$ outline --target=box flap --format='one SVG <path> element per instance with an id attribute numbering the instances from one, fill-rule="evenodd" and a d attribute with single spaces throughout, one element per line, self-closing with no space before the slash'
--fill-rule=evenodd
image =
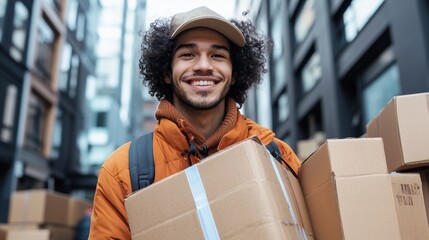
<path id="1" fill-rule="evenodd" d="M 372 174 L 383 173 L 387 173 L 387 168 L 382 139 L 380 138 L 348 138 L 344 139 L 329 139 L 305 161 L 302 164 L 300 168 L 299 180 L 304 193 L 309 193 L 320 185 L 329 180 L 331 176 L 331 172 L 336 176 L 348 176 Z"/>
<path id="2" fill-rule="evenodd" d="M 428 146 L 429 142 L 429 111 L 428 102 L 429 92 L 424 94 L 416 94 L 400 96 L 396 98 L 396 108 L 398 121 L 398 125 L 402 148 L 403 160 L 405 164 L 409 162 L 429 161 L 429 150 Z"/>
<path id="3" fill-rule="evenodd" d="M 379 137 L 379 128 L 378 123 L 379 125 L 378 117 L 378 116 L 374 118 L 371 121 L 366 124 L 366 132 L 363 137 Z"/>
<path id="4" fill-rule="evenodd" d="M 331 171 L 334 172 L 334 175 L 340 177 L 383 173 L 387 173 L 386 159 L 383 146 L 383 142 L 381 138 L 348 138 L 344 139 L 327 140 L 329 155 L 329 159 L 331 166 Z"/>
<path id="5" fill-rule="evenodd" d="M 329 159 L 328 147 L 328 143 L 325 142 L 302 163 L 300 167 L 298 176 L 300 184 L 301 184 L 301 188 L 305 196 L 315 189 L 319 186 L 330 180 L 331 176 L 331 167 Z"/>

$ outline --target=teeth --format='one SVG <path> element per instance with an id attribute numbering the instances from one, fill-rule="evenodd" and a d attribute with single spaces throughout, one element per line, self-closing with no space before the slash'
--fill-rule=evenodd
<path id="1" fill-rule="evenodd" d="M 209 86 L 214 85 L 216 84 L 212 81 L 193 81 L 192 80 L 191 85 L 196 86 Z"/>

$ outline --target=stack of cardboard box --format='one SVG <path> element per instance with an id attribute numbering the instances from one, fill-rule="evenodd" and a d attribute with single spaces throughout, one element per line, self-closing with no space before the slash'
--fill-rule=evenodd
<path id="1" fill-rule="evenodd" d="M 395 97 L 367 127 L 364 138 L 329 139 L 316 149 L 320 142 L 312 142 L 312 154 L 303 162 L 298 176 L 300 182 L 288 171 L 275 161 L 259 141 L 253 138 L 234 145 L 209 157 L 202 162 L 133 194 L 126 199 L 125 203 L 133 239 L 322 239 L 429 239 L 429 228 L 425 210 L 429 204 L 428 172 L 423 168 L 429 165 L 429 93 Z M 406 170 L 408 173 L 397 173 Z"/>
<path id="2" fill-rule="evenodd" d="M 418 174 L 388 174 L 383 146 L 382 138 L 363 138 L 361 139 L 348 139 L 328 140 L 302 164 L 300 171 L 299 178 L 316 239 L 429 239 L 429 230 L 425 210 L 420 178 Z"/>
<path id="3" fill-rule="evenodd" d="M 18 240 L 22 239 L 45 240 L 72 240 L 74 236 L 75 227 L 78 222 L 84 215 L 86 209 L 92 207 L 90 202 L 74 198 L 67 195 L 41 189 L 39 190 L 33 190 L 17 191 L 12 194 L 11 199 L 11 204 L 9 210 L 9 215 L 8 224 L 0 226 L 0 240 Z"/>
<path id="4" fill-rule="evenodd" d="M 429 233 L 428 220 L 425 214 L 425 210 L 429 204 L 427 182 L 428 172 L 422 170 L 429 162 L 429 93 L 400 96 L 393 98 L 367 126 L 367 131 L 361 139 L 329 139 L 301 165 L 299 178 L 316 239 L 429 239 Z M 407 173 L 396 173 L 407 169 Z M 412 174 L 413 170 L 421 174 Z"/>
<path id="5" fill-rule="evenodd" d="M 389 172 L 409 172 L 419 173 L 422 181 L 424 198 L 426 206 L 427 216 L 429 221 L 429 143 L 429 93 L 422 93 L 418 94 L 413 94 L 394 97 L 366 127 L 367 131 L 366 136 L 371 137 L 379 137 L 383 138 L 388 168 Z"/>

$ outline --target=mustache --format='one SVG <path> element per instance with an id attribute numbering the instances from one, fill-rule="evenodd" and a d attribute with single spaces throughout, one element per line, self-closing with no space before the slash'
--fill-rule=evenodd
<path id="1" fill-rule="evenodd" d="M 221 76 L 213 73 L 194 73 L 192 74 L 188 75 L 184 75 L 180 78 L 183 80 L 186 80 L 190 78 L 207 77 L 214 78 L 218 81 L 222 81 L 225 79 Z"/>

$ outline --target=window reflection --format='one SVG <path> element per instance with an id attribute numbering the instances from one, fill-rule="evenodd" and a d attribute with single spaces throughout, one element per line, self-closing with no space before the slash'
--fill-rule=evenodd
<path id="1" fill-rule="evenodd" d="M 27 33 L 27 29 L 29 24 L 28 20 L 29 16 L 29 11 L 25 5 L 20 1 L 16 1 L 15 4 L 14 9 L 13 26 L 13 30 L 11 38 L 11 44 L 9 52 L 12 58 L 19 62 L 23 61 L 26 42 Z"/>
<path id="2" fill-rule="evenodd" d="M 283 25 L 281 20 L 283 19 L 281 18 L 277 18 L 273 21 L 272 26 L 271 32 L 273 43 L 274 41 L 273 52 L 273 58 L 278 58 L 282 56 L 284 51 L 283 36 L 284 29 L 282 27 Z"/>
<path id="3" fill-rule="evenodd" d="M 300 0 L 289 0 L 289 4 L 290 6 L 294 6 L 296 3 L 297 2 Z"/>
<path id="4" fill-rule="evenodd" d="M 56 13 L 59 14 L 61 13 L 61 0 L 44 0 L 46 1 L 53 7 L 54 7 Z"/>
<path id="5" fill-rule="evenodd" d="M 67 23 L 68 28 L 73 31 L 76 29 L 76 25 L 78 9 L 78 4 L 77 0 L 70 0 L 68 7 L 66 25 Z"/>
<path id="6" fill-rule="evenodd" d="M 79 57 L 75 54 L 73 54 L 71 61 L 70 81 L 69 90 L 68 92 L 70 97 L 72 97 L 72 98 L 76 96 L 76 93 L 79 75 L 79 62 L 80 64 Z"/>
<path id="7" fill-rule="evenodd" d="M 364 113 L 365 123 L 367 123 L 377 115 L 379 111 L 383 108 L 392 97 L 400 94 L 400 81 L 399 72 L 398 68 L 396 64 L 392 64 L 369 84 L 364 88 L 363 93 L 364 109 Z"/>
<path id="8" fill-rule="evenodd" d="M 36 66 L 39 73 L 44 77 L 49 79 L 51 74 L 50 72 L 52 63 L 53 56 L 55 48 L 54 42 L 55 40 L 55 33 L 51 28 L 43 17 L 38 26 L 37 55 L 36 62 Z"/>
<path id="9" fill-rule="evenodd" d="M 316 52 L 315 51 L 304 66 L 301 72 L 301 82 L 303 94 L 309 91 L 314 87 L 321 77 L 322 72 L 321 70 L 320 59 L 320 55 Z"/>
<path id="10" fill-rule="evenodd" d="M 86 21 L 85 16 L 84 14 L 80 12 L 78 15 L 77 21 L 76 36 L 77 40 L 79 41 L 83 41 L 85 36 Z"/>
<path id="11" fill-rule="evenodd" d="M 300 13 L 298 14 L 294 27 L 295 40 L 297 44 L 298 44 L 304 40 L 307 35 L 309 31 L 313 25 L 315 19 L 314 4 L 314 0 L 307 0 L 304 4 Z"/>
<path id="12" fill-rule="evenodd" d="M 33 93 L 29 97 L 29 103 L 27 117 L 26 139 L 25 146 L 29 149 L 38 152 L 42 152 L 43 145 L 43 141 L 44 123 L 46 118 L 47 110 L 46 104 L 44 103 L 42 99 Z"/>
<path id="13" fill-rule="evenodd" d="M 281 88 L 283 84 L 287 82 L 287 78 L 286 65 L 285 58 L 280 58 L 276 60 L 274 60 L 273 69 L 274 67 L 273 76 L 274 82 L 272 86 L 273 86 L 273 89 L 277 89 Z"/>
<path id="14" fill-rule="evenodd" d="M 279 122 L 283 122 L 286 121 L 290 114 L 289 103 L 288 97 L 286 93 L 287 92 L 283 92 L 279 98 L 278 101 L 278 120 Z"/>
<path id="15" fill-rule="evenodd" d="M 0 42 L 2 41 L 2 37 L 4 25 L 4 22 L 6 14 L 7 0 L 0 0 Z"/>
<path id="16" fill-rule="evenodd" d="M 55 122 L 53 130 L 52 144 L 51 153 L 50 155 L 52 160 L 58 159 L 60 154 L 61 143 L 62 137 L 62 128 L 63 130 L 62 123 L 62 119 L 63 115 L 61 109 L 58 108 Z"/>
<path id="17" fill-rule="evenodd" d="M 360 30 L 361 30 L 371 17 L 384 1 L 385 0 L 370 0 L 372 1 L 364 0 L 353 0 L 345 11 L 343 15 L 344 33 L 345 40 L 348 42 L 352 41 L 356 36 Z"/>
<path id="18" fill-rule="evenodd" d="M 9 84 L 6 88 L 5 100 L 4 105 L 3 115 L 1 131 L 1 137 L 0 135 L 1 141 L 2 141 L 6 143 L 12 143 L 13 137 L 13 131 L 15 120 L 15 114 L 17 103 L 18 88 L 14 85 L 13 84 Z"/>
<path id="19" fill-rule="evenodd" d="M 72 49 L 71 45 L 67 42 L 63 45 L 61 61 L 60 70 L 61 70 L 59 83 L 59 87 L 60 91 L 66 91 L 68 87 L 68 85 L 70 70 L 71 63 Z"/>

